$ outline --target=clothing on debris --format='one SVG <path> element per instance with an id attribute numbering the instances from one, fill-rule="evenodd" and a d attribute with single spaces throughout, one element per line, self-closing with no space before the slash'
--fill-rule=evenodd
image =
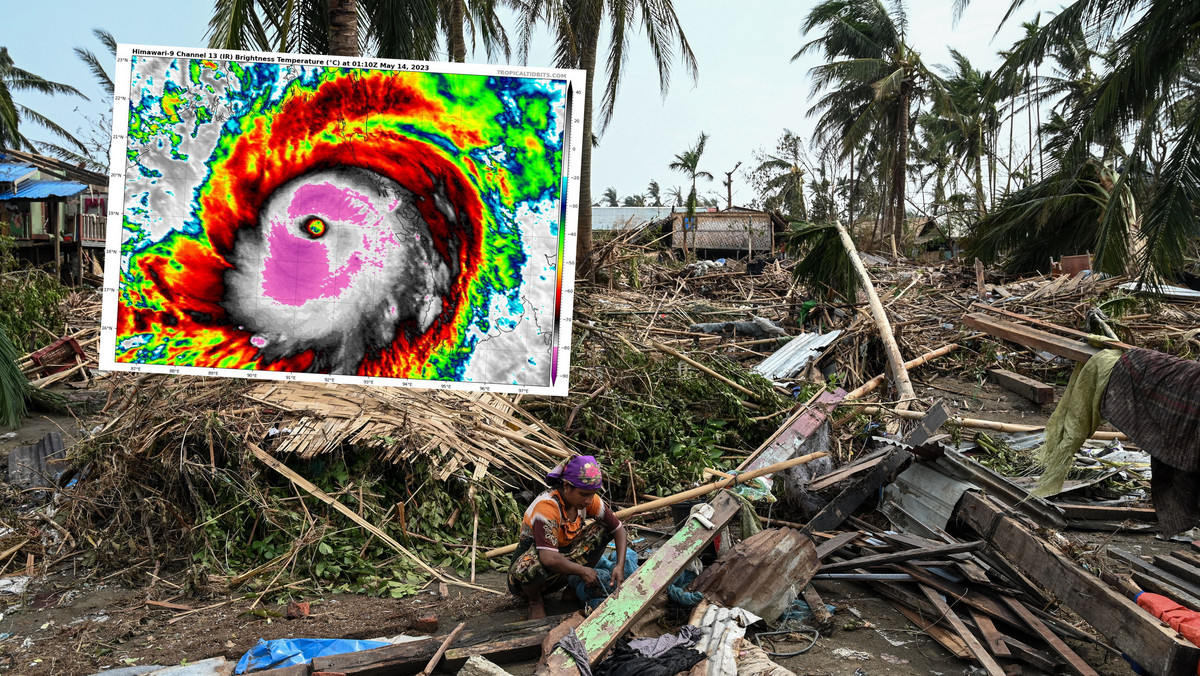
<path id="1" fill-rule="evenodd" d="M 616 644 L 611 655 L 598 665 L 593 672 L 596 676 L 675 676 L 681 672 L 685 672 L 706 658 L 705 654 L 697 650 L 678 645 L 670 649 L 658 657 L 646 657 L 633 648 L 626 641 L 622 640 Z"/>
<path id="2" fill-rule="evenodd" d="M 1123 354 L 1113 369 L 1101 410 L 1105 418 L 1130 437 L 1133 442 L 1151 456 L 1151 491 L 1160 530 L 1167 537 L 1191 528 L 1200 520 L 1200 363 L 1152 350 L 1132 349 Z"/>
<path id="3" fill-rule="evenodd" d="M 1037 450 L 1036 455 L 1044 470 L 1032 495 L 1044 497 L 1058 493 L 1072 466 L 1075 454 L 1086 440 L 1103 422 L 1100 409 L 1112 371 L 1121 355 L 1120 350 L 1103 350 L 1075 368 L 1064 393 L 1046 425 L 1044 445 Z"/>
<path id="4" fill-rule="evenodd" d="M 629 647 L 646 657 L 659 657 L 676 646 L 691 647 L 695 645 L 701 635 L 700 629 L 693 625 L 685 625 L 674 634 L 665 634 L 656 638 L 637 638 L 629 641 Z"/>

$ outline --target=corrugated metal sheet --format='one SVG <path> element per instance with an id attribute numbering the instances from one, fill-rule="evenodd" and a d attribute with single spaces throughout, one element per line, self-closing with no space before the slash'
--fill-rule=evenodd
<path id="1" fill-rule="evenodd" d="M 17 180 L 34 172 L 35 168 L 31 165 L 20 163 L 0 163 L 0 182 L 12 182 Z"/>
<path id="2" fill-rule="evenodd" d="M 20 199 L 29 200 L 68 197 L 76 195 L 87 189 L 86 185 L 82 183 L 51 180 L 38 180 L 21 184 L 15 193 L 11 191 L 0 192 L 0 201 Z"/>
<path id="3" fill-rule="evenodd" d="M 695 220 L 685 222 L 686 216 L 677 212 L 673 217 L 672 248 L 684 248 L 685 240 L 688 247 L 696 249 L 710 249 L 759 252 L 763 253 L 771 251 L 774 245 L 772 221 L 767 213 L 750 211 L 727 211 L 723 212 L 700 212 L 695 215 Z"/>
<path id="4" fill-rule="evenodd" d="M 1155 293 L 1163 295 L 1164 297 L 1183 300 L 1200 300 L 1200 292 L 1193 289 L 1169 285 L 1163 285 L 1156 289 L 1149 286 L 1144 286 L 1141 292 L 1150 293 Z M 1118 285 L 1118 288 L 1128 291 L 1137 291 L 1137 282 L 1128 282 Z"/>
<path id="5" fill-rule="evenodd" d="M 819 355 L 821 351 L 841 335 L 841 329 L 822 334 L 810 333 L 798 335 L 758 365 L 754 366 L 753 370 L 770 379 L 787 379 L 793 377 L 804 369 L 812 359 Z"/>
<path id="6" fill-rule="evenodd" d="M 622 230 L 639 227 L 651 222 L 665 218 L 671 215 L 672 209 L 669 205 L 662 207 L 592 207 L 592 226 L 594 231 Z"/>

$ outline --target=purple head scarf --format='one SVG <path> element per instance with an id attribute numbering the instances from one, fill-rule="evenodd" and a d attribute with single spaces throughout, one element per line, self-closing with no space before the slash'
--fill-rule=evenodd
<path id="1" fill-rule="evenodd" d="M 602 485 L 602 475 L 599 465 L 594 456 L 586 455 L 574 456 L 565 462 L 557 466 L 546 475 L 548 480 L 558 480 L 584 490 L 599 490 Z"/>

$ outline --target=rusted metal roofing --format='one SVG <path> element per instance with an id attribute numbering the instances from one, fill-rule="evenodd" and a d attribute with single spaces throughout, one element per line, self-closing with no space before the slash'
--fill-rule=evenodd
<path id="1" fill-rule="evenodd" d="M 0 182 L 14 182 L 34 172 L 35 168 L 31 165 L 22 163 L 0 163 Z"/>
<path id="2" fill-rule="evenodd" d="M 15 192 L 10 189 L 0 192 L 0 201 L 17 200 L 39 200 L 70 197 L 78 194 L 86 190 L 88 186 L 82 183 L 51 180 L 39 180 L 23 183 L 18 186 Z"/>

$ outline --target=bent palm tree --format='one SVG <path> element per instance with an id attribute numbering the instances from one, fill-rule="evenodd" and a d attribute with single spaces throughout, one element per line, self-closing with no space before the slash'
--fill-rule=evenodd
<path id="1" fill-rule="evenodd" d="M 595 139 L 593 113 L 593 90 L 601 32 L 607 31 L 608 51 L 605 60 L 605 80 L 601 102 L 599 131 L 603 131 L 611 120 L 625 64 L 630 33 L 640 24 L 652 49 L 663 96 L 669 88 L 672 63 L 670 55 L 677 47 L 685 67 L 695 79 L 698 73 L 696 61 L 678 18 L 672 0 L 526 0 L 523 15 L 525 23 L 520 43 L 522 55 L 526 54 L 534 25 L 543 20 L 547 22 L 556 42 L 555 66 L 566 68 L 579 68 L 587 72 L 583 104 L 577 257 L 581 274 L 590 274 L 592 242 L 591 215 L 591 158 Z"/>
<path id="2" fill-rule="evenodd" d="M 1134 268 L 1143 281 L 1166 277 L 1182 265 L 1187 242 L 1197 234 L 1197 218 L 1194 205 L 1200 202 L 1200 107 L 1190 105 L 1187 113 L 1171 119 L 1172 133 L 1164 136 L 1161 123 L 1181 99 L 1190 96 L 1189 78 L 1194 76 L 1196 60 L 1200 58 L 1199 3 L 1164 0 L 1076 0 L 1047 22 L 1027 51 L 1034 56 L 1046 53 L 1050 44 L 1064 44 L 1082 27 L 1085 34 L 1113 39 L 1109 65 L 1071 110 L 1062 115 L 1066 128 L 1076 129 L 1058 162 L 1076 174 L 1084 171 L 1098 141 L 1106 145 L 1105 156 L 1116 150 L 1116 138 L 1133 141 L 1112 191 L 1120 191 L 1149 175 L 1155 177 L 1148 189 L 1139 231 L 1146 244 L 1136 250 L 1120 246 L 1125 213 L 1121 200 L 1108 200 L 1101 216 L 1097 261 L 1110 269 Z M 1154 162 L 1155 144 L 1167 147 L 1160 162 Z M 1008 13 L 1009 17 L 1025 0 L 1014 0 Z M 960 9 L 970 0 L 955 0 Z"/>
<path id="3" fill-rule="evenodd" d="M 9 147 L 14 149 L 35 151 L 52 148 L 53 144 L 30 140 L 21 131 L 21 123 L 27 121 L 42 127 L 80 151 L 86 153 L 86 147 L 69 132 L 48 118 L 29 107 L 16 102 L 13 97 L 13 93 L 26 91 L 52 95 L 65 94 L 87 98 L 73 87 L 48 80 L 16 66 L 6 47 L 0 47 L 0 147 Z"/>

